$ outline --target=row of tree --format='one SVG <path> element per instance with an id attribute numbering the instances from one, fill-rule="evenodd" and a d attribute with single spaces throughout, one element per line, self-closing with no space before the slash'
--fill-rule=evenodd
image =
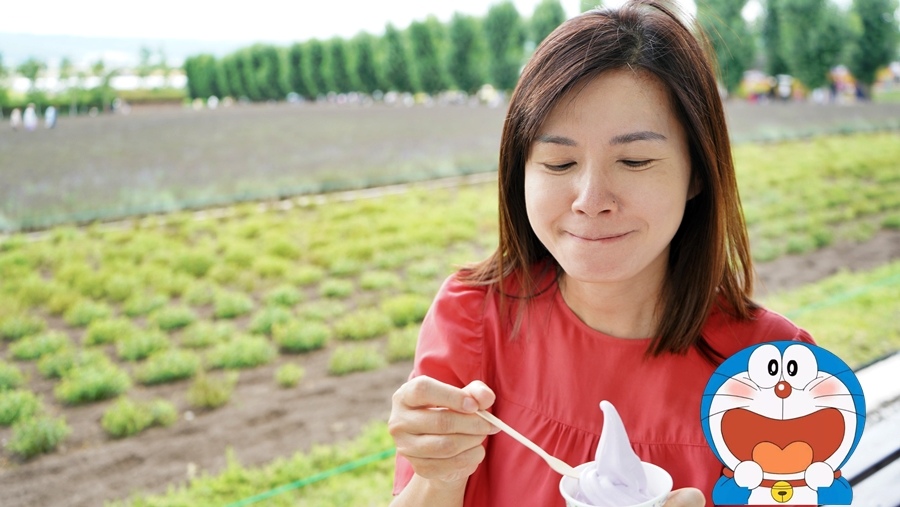
<path id="1" fill-rule="evenodd" d="M 254 101 L 280 99 L 293 92 L 309 99 L 329 93 L 385 91 L 436 93 L 453 88 L 471 93 L 487 82 L 504 91 L 515 87 L 520 69 L 531 50 L 566 18 L 558 0 L 542 0 L 529 20 L 522 17 L 509 0 L 492 5 L 484 18 L 457 14 L 446 25 L 433 18 L 414 22 L 403 31 L 389 24 L 381 37 L 363 33 L 351 39 L 310 40 L 283 47 L 260 44 L 242 49 L 220 59 L 207 54 L 187 58 L 184 65 L 191 97 L 242 96 Z M 854 0 L 848 12 L 840 9 L 829 0 L 762 0 L 765 12 L 754 22 L 748 22 L 741 14 L 749 0 L 704 0 L 698 3 L 697 20 L 708 36 L 716 54 L 723 86 L 731 93 L 738 89 L 745 71 L 756 66 L 772 75 L 789 73 L 810 89 L 826 85 L 830 68 L 844 62 L 867 92 L 879 69 L 895 58 L 900 35 L 896 14 L 899 0 Z M 582 0 L 582 11 L 595 6 L 600 2 Z"/>
<path id="2" fill-rule="evenodd" d="M 845 64 L 867 95 L 876 77 L 877 70 L 891 62 L 896 56 L 900 39 L 897 16 L 898 0 L 853 0 L 849 11 L 844 11 L 828 0 L 763 0 L 764 14 L 754 26 L 748 23 L 741 14 L 748 0 L 699 0 L 697 18 L 713 45 L 720 68 L 722 84 L 731 92 L 738 88 L 745 70 L 757 65 L 771 75 L 790 74 L 812 90 L 827 84 L 829 70 L 837 64 Z M 757 58 L 757 41 L 761 42 L 761 58 Z"/>
<path id="3" fill-rule="evenodd" d="M 257 101 L 283 98 L 292 91 L 308 99 L 331 93 L 388 91 L 437 93 L 452 88 L 472 93 L 487 82 L 506 91 L 514 87 L 527 52 L 566 19 L 565 11 L 558 0 L 544 0 L 537 5 L 531 19 L 524 19 L 509 0 L 491 6 L 484 18 L 457 13 L 446 25 L 433 17 L 412 23 L 402 30 L 388 24 L 382 36 L 362 33 L 350 39 L 336 37 L 328 40 L 313 39 L 286 47 L 258 43 L 220 58 L 205 53 L 186 59 L 184 65 L 190 96 L 196 98 L 235 96 Z"/>

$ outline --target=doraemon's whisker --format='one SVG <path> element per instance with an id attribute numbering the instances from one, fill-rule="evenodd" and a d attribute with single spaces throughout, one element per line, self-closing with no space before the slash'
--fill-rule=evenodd
<path id="1" fill-rule="evenodd" d="M 715 396 L 717 397 L 723 397 L 736 398 L 750 400 L 752 401 L 754 398 L 751 397 L 741 396 L 734 394 L 726 394 L 720 393 Z"/>
<path id="2" fill-rule="evenodd" d="M 716 415 L 721 414 L 730 410 L 736 409 L 739 408 L 748 408 L 749 404 L 747 405 L 731 407 L 730 407 L 717 412 L 712 412 L 707 415 L 704 419 L 708 419 Z"/>
<path id="3" fill-rule="evenodd" d="M 840 394 L 831 394 L 816 396 L 813 397 L 813 399 L 816 399 L 830 397 L 839 397 L 854 396 L 850 393 L 844 393 Z"/>
<path id="4" fill-rule="evenodd" d="M 834 409 L 838 410 L 842 412 L 853 414 L 859 417 L 864 417 L 859 415 L 859 413 L 852 409 L 847 409 L 839 407 L 827 405 L 815 405 L 816 408 L 827 408 Z"/>

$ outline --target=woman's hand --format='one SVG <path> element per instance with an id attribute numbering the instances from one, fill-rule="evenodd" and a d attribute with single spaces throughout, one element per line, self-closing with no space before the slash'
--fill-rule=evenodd
<path id="1" fill-rule="evenodd" d="M 495 395 L 483 382 L 475 381 L 461 389 L 425 376 L 418 376 L 403 385 L 393 394 L 389 430 L 396 443 L 398 453 L 408 460 L 416 474 L 439 487 L 457 487 L 464 484 L 484 458 L 485 450 L 482 444 L 487 435 L 496 434 L 499 430 L 475 414 L 476 410 L 489 408 L 495 402 Z"/>
<path id="2" fill-rule="evenodd" d="M 663 507 L 704 507 L 705 503 L 705 498 L 703 494 L 699 489 L 693 488 L 681 488 L 670 493 Z"/>

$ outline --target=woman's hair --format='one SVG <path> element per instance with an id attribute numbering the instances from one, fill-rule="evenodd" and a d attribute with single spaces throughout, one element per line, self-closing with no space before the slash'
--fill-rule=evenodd
<path id="1" fill-rule="evenodd" d="M 577 84 L 609 70 L 626 68 L 655 75 L 665 86 L 687 136 L 693 180 L 700 192 L 687 202 L 682 222 L 670 245 L 668 271 L 659 302 L 660 322 L 647 354 L 656 356 L 666 352 L 683 353 L 696 344 L 707 357 L 715 355 L 701 335 L 702 328 L 714 304 L 739 319 L 749 319 L 756 305 L 751 301 L 753 274 L 746 227 L 743 218 L 724 113 L 711 61 L 700 42 L 699 28 L 696 36 L 662 1 L 635 0 L 618 9 L 591 10 L 565 22 L 542 42 L 524 69 L 511 98 L 501 140 L 499 164 L 499 247 L 489 258 L 461 272 L 464 282 L 498 288 L 502 299 L 528 299 L 537 293 L 532 267 L 551 256 L 533 232 L 526 213 L 524 185 L 526 161 L 541 126 L 560 99 Z M 513 275 L 522 289 L 513 295 L 500 288 Z M 515 330 L 519 328 L 523 309 L 520 305 Z"/>

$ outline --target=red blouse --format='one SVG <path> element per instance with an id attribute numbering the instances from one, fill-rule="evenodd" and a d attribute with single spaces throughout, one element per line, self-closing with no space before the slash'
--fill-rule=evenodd
<path id="1" fill-rule="evenodd" d="M 510 340 L 510 320 L 501 318 L 496 292 L 463 284 L 453 275 L 444 283 L 423 323 L 411 378 L 422 374 L 461 388 L 474 380 L 483 380 L 497 394 L 492 412 L 552 454 L 574 466 L 592 460 L 603 424 L 599 401 L 607 399 L 617 408 L 635 452 L 641 459 L 663 467 L 672 475 L 675 489 L 690 486 L 701 489 L 712 507 L 711 491 L 723 468 L 705 441 L 700 422 L 701 395 L 715 367 L 693 349 L 684 355 L 669 354 L 646 360 L 644 354 L 650 339 L 618 339 L 594 330 L 581 321 L 565 303 L 555 282 L 532 301 L 521 325 L 525 333 Z M 486 458 L 467 482 L 464 507 L 564 506 L 558 487 L 560 477 L 535 454 L 502 432 L 486 439 Z M 761 309 L 752 321 L 740 322 L 716 310 L 710 315 L 702 333 L 711 346 L 726 357 L 750 345 L 761 342 L 790 339 L 814 343 L 809 334 L 776 313 Z M 400 493 L 414 474 L 407 460 L 397 456 L 394 494 Z"/>

